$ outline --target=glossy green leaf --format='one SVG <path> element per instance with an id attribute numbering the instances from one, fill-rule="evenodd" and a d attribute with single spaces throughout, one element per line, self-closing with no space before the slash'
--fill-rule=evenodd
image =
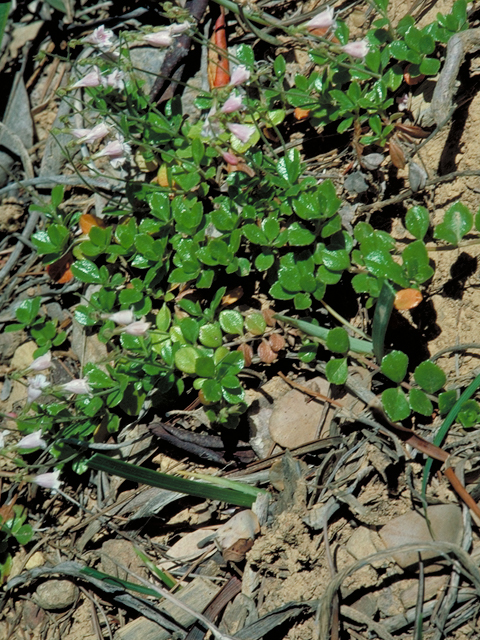
<path id="1" fill-rule="evenodd" d="M 326 347 L 332 351 L 338 353 L 346 354 L 350 348 L 350 340 L 346 330 L 340 327 L 338 327 L 329 331 L 327 335 L 326 342 Z"/>
<path id="2" fill-rule="evenodd" d="M 436 226 L 434 232 L 434 238 L 444 240 L 456 246 L 461 240 L 471 229 L 473 225 L 473 216 L 467 207 L 461 203 L 456 203 L 449 208 L 444 217 L 443 222 Z"/>
<path id="3" fill-rule="evenodd" d="M 336 358 L 329 361 L 326 366 L 325 371 L 328 381 L 333 384 L 340 385 L 345 383 L 348 377 L 348 371 L 347 358 Z"/>
<path id="4" fill-rule="evenodd" d="M 213 357 L 203 356 L 199 356 L 195 361 L 195 374 L 204 378 L 215 378 L 215 365 Z"/>
<path id="5" fill-rule="evenodd" d="M 416 382 L 422 389 L 428 393 L 434 393 L 443 387 L 446 381 L 446 376 L 442 369 L 439 366 L 432 362 L 427 360 L 417 366 L 414 372 L 414 377 Z"/>
<path id="6" fill-rule="evenodd" d="M 382 373 L 394 382 L 399 383 L 404 379 L 407 371 L 408 363 L 408 356 L 401 351 L 395 350 L 383 357 L 381 364 L 381 369 Z"/>
<path id="7" fill-rule="evenodd" d="M 418 205 L 410 208 L 407 212 L 405 220 L 406 227 L 413 236 L 419 240 L 423 240 L 424 237 L 428 230 L 430 222 L 428 210 L 424 207 Z"/>
<path id="8" fill-rule="evenodd" d="M 40 309 L 41 301 L 41 297 L 36 297 L 34 298 L 28 298 L 22 301 L 15 310 L 15 314 L 17 321 L 27 326 L 32 324 L 37 317 Z"/>
<path id="9" fill-rule="evenodd" d="M 457 392 L 454 390 L 450 390 L 445 392 L 440 393 L 438 397 L 438 407 L 441 414 L 444 415 L 448 413 L 452 409 L 455 404 L 457 400 Z"/>
<path id="10" fill-rule="evenodd" d="M 313 233 L 298 222 L 294 222 L 289 226 L 288 231 L 288 241 L 291 246 L 306 246 L 311 244 L 315 241 L 316 235 Z"/>
<path id="11" fill-rule="evenodd" d="M 245 321 L 245 327 L 248 331 L 254 335 L 263 335 L 266 329 L 267 325 L 264 317 L 261 313 L 257 312 L 256 313 L 252 313 L 246 316 Z"/>
<path id="12" fill-rule="evenodd" d="M 439 72 L 441 64 L 440 61 L 435 58 L 424 58 L 421 62 L 419 68 L 419 72 L 427 76 L 434 76 Z"/>
<path id="13" fill-rule="evenodd" d="M 212 348 L 216 348 L 222 345 L 222 332 L 219 323 L 210 323 L 202 326 L 199 331 L 199 339 L 200 343 L 206 347 Z"/>
<path id="14" fill-rule="evenodd" d="M 210 403 L 215 403 L 219 402 L 222 398 L 222 386 L 218 381 L 214 380 L 206 380 L 202 386 L 203 395 L 206 401 Z"/>
<path id="15" fill-rule="evenodd" d="M 422 415 L 427 416 L 431 416 L 433 412 L 433 407 L 432 403 L 425 393 L 421 390 L 414 388 L 409 391 L 409 403 L 412 410 Z"/>
<path id="16" fill-rule="evenodd" d="M 232 334 L 236 334 L 241 335 L 243 332 L 243 328 L 244 322 L 243 317 L 239 311 L 233 310 L 224 310 L 220 312 L 219 317 L 220 326 L 225 333 Z"/>
<path id="17" fill-rule="evenodd" d="M 396 387 L 388 389 L 383 392 L 381 397 L 383 406 L 389 419 L 395 422 L 406 419 L 410 414 L 410 407 L 404 392 L 400 387 Z"/>
<path id="18" fill-rule="evenodd" d="M 179 370 L 185 373 L 190 374 L 194 374 L 196 371 L 196 361 L 199 355 L 195 348 L 188 346 L 184 346 L 179 348 L 176 352 L 174 357 L 175 365 Z"/>
<path id="19" fill-rule="evenodd" d="M 95 263 L 88 260 L 79 260 L 74 263 L 71 267 L 71 271 L 76 278 L 82 282 L 89 284 L 100 284 L 102 280 L 99 270 Z"/>

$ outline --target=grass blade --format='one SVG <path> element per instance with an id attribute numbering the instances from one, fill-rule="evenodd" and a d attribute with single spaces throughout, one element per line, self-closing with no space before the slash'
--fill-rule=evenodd
<path id="1" fill-rule="evenodd" d="M 306 321 L 292 318 L 283 315 L 275 314 L 273 317 L 278 320 L 285 322 L 297 328 L 307 335 L 318 338 L 325 342 L 329 329 L 318 326 Z M 371 342 L 351 337 L 349 336 L 351 351 L 358 353 L 364 353 L 373 354 L 373 346 Z"/>
<path id="2" fill-rule="evenodd" d="M 180 478 L 141 467 L 122 461 L 113 459 L 101 454 L 95 454 L 87 463 L 88 467 L 92 469 L 106 472 L 139 483 L 206 499 L 218 500 L 239 506 L 251 507 L 255 500 L 255 496 L 243 490 L 243 486 L 238 482 L 238 489 L 219 487 L 209 483 L 199 482 Z"/>

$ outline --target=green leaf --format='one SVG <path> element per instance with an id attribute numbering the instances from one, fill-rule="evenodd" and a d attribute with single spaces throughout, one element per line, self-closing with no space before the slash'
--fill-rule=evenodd
<path id="1" fill-rule="evenodd" d="M 18 543 L 22 545 L 25 545 L 29 543 L 33 537 L 34 533 L 32 526 L 29 524 L 24 524 L 13 534 Z"/>
<path id="2" fill-rule="evenodd" d="M 402 258 L 406 271 L 407 277 L 412 280 L 414 280 L 419 284 L 430 278 L 434 273 L 433 269 L 429 266 L 429 259 L 426 247 L 422 240 L 416 240 L 405 248 L 402 254 Z"/>
<path id="3" fill-rule="evenodd" d="M 334 352 L 345 354 L 349 351 L 350 347 L 350 340 L 346 330 L 340 327 L 338 327 L 329 331 L 327 335 L 326 344 L 327 348 Z"/>
<path id="4" fill-rule="evenodd" d="M 350 260 L 349 255 L 347 251 L 343 249 L 333 249 L 328 247 L 322 251 L 322 259 L 324 266 L 333 271 L 341 271 L 350 268 Z"/>
<path id="5" fill-rule="evenodd" d="M 410 414 L 410 408 L 406 396 L 400 387 L 388 389 L 383 392 L 381 397 L 383 405 L 389 419 L 395 422 L 406 419 Z"/>
<path id="6" fill-rule="evenodd" d="M 434 238 L 444 240 L 454 245 L 458 245 L 464 235 L 470 231 L 473 225 L 473 216 L 467 207 L 461 203 L 456 203 L 449 208 L 445 215 L 443 222 L 436 226 L 434 232 Z"/>
<path id="7" fill-rule="evenodd" d="M 297 293 L 294 297 L 294 305 L 296 310 L 302 310 L 310 308 L 312 303 L 310 295 L 305 293 Z"/>
<path id="8" fill-rule="evenodd" d="M 252 313 L 246 316 L 245 321 L 245 328 L 251 333 L 258 336 L 263 335 L 265 331 L 267 326 L 266 321 L 264 317 L 261 313 L 257 312 L 258 313 Z"/>
<path id="9" fill-rule="evenodd" d="M 41 301 L 41 297 L 36 297 L 32 299 L 29 298 L 21 302 L 19 306 L 15 309 L 15 315 L 17 320 L 24 325 L 28 326 L 32 324 L 37 317 L 40 309 Z"/>
<path id="10" fill-rule="evenodd" d="M 444 392 L 440 393 L 438 397 L 438 407 L 441 414 L 444 415 L 448 413 L 452 409 L 455 404 L 457 400 L 457 394 L 456 390 L 451 390 Z"/>
<path id="11" fill-rule="evenodd" d="M 255 224 L 247 224 L 242 227 L 242 231 L 245 237 L 251 242 L 255 244 L 264 245 L 268 244 L 268 241 L 262 229 Z"/>
<path id="12" fill-rule="evenodd" d="M 443 387 L 446 381 L 446 375 L 440 367 L 431 361 L 425 361 L 416 367 L 414 374 L 414 378 L 417 383 L 422 389 L 428 393 L 434 393 Z"/>
<path id="13" fill-rule="evenodd" d="M 400 383 L 405 377 L 408 365 L 408 356 L 401 351 L 395 350 L 383 357 L 381 364 L 381 372 L 395 383 Z"/>
<path id="14" fill-rule="evenodd" d="M 191 343 L 195 343 L 199 335 L 199 326 L 197 321 L 193 318 L 183 318 L 179 323 L 182 333 L 186 340 Z"/>
<path id="15" fill-rule="evenodd" d="M 286 155 L 277 162 L 277 171 L 281 177 L 285 179 L 289 184 L 293 185 L 301 174 L 301 165 L 300 154 L 298 150 L 294 148 L 287 151 Z"/>
<path id="16" fill-rule="evenodd" d="M 255 57 L 254 52 L 251 46 L 244 44 L 240 44 L 236 50 L 235 56 L 239 61 L 240 63 L 245 65 L 248 69 L 253 69 L 255 62 Z"/>
<path id="17" fill-rule="evenodd" d="M 222 398 L 222 386 L 217 380 L 206 380 L 202 386 L 203 395 L 206 401 L 210 403 L 215 403 L 219 402 Z"/>
<path id="18" fill-rule="evenodd" d="M 414 388 L 409 391 L 409 403 L 412 410 L 425 416 L 431 416 L 433 412 L 433 406 L 431 402 L 425 393 L 418 389 Z"/>
<path id="19" fill-rule="evenodd" d="M 12 3 L 8 1 L 6 2 L 2 1 L 0 4 L 0 42 L 2 41 L 4 33 Z"/>
<path id="20" fill-rule="evenodd" d="M 244 322 L 241 313 L 235 310 L 224 310 L 220 312 L 219 317 L 220 326 L 225 333 L 232 334 L 236 334 L 241 335 L 243 332 L 243 326 Z"/>
<path id="21" fill-rule="evenodd" d="M 428 230 L 430 222 L 428 210 L 424 207 L 418 205 L 408 209 L 405 220 L 407 230 L 416 238 L 422 241 Z"/>
<path id="22" fill-rule="evenodd" d="M 395 296 L 395 290 L 389 282 L 384 281 L 376 304 L 373 322 L 372 331 L 373 350 L 378 362 L 382 361 L 384 350 L 384 344 L 385 336 L 393 307 Z"/>
<path id="23" fill-rule="evenodd" d="M 163 332 L 167 332 L 170 326 L 171 320 L 171 313 L 166 304 L 163 304 L 156 317 L 156 326 L 159 331 Z"/>
<path id="24" fill-rule="evenodd" d="M 436 75 L 439 71 L 441 65 L 440 61 L 434 58 L 424 58 L 421 62 L 419 68 L 419 72 L 427 76 L 432 76 Z"/>
<path id="25" fill-rule="evenodd" d="M 195 371 L 196 375 L 206 378 L 215 378 L 215 364 L 212 357 L 205 356 L 201 356 L 196 359 L 195 364 Z"/>
<path id="26" fill-rule="evenodd" d="M 286 63 L 284 58 L 283 55 L 278 55 L 275 59 L 273 67 L 274 71 L 275 74 L 277 78 L 281 78 L 284 76 L 286 69 Z"/>
<path id="27" fill-rule="evenodd" d="M 260 271 L 265 271 L 269 269 L 273 264 L 275 260 L 273 253 L 267 253 L 264 251 L 258 255 L 255 259 L 255 268 Z"/>
<path id="28" fill-rule="evenodd" d="M 326 366 L 325 371 L 328 381 L 333 384 L 340 385 L 344 384 L 348 377 L 348 373 L 347 358 L 336 358 L 329 361 Z"/>
<path id="29" fill-rule="evenodd" d="M 238 482 L 238 490 L 216 486 L 212 483 L 193 481 L 158 472 L 118 460 L 113 459 L 101 454 L 95 454 L 88 462 L 89 468 L 119 476 L 136 483 L 145 484 L 167 490 L 208 499 L 218 500 L 229 503 L 250 508 L 255 500 L 255 496 L 242 491 L 242 485 Z"/>
<path id="30" fill-rule="evenodd" d="M 89 260 L 78 260 L 71 266 L 71 270 L 74 276 L 75 277 L 82 282 L 89 284 L 102 284 L 102 278 L 99 269 L 94 263 Z"/>
<path id="31" fill-rule="evenodd" d="M 196 361 L 199 355 L 195 348 L 189 346 L 185 346 L 179 348 L 174 357 L 175 365 L 179 370 L 185 373 L 190 374 L 194 374 L 196 371 Z"/>
<path id="32" fill-rule="evenodd" d="M 211 323 L 203 325 L 200 329 L 199 334 L 199 339 L 200 343 L 206 347 L 211 348 L 216 348 L 222 345 L 222 332 L 219 323 Z"/>
<path id="33" fill-rule="evenodd" d="M 462 405 L 458 414 L 458 419 L 464 428 L 470 428 L 474 426 L 480 422 L 480 406 L 477 401 L 471 400 L 466 400 Z"/>
<path id="34" fill-rule="evenodd" d="M 288 241 L 291 246 L 305 246 L 313 243 L 316 237 L 314 233 L 307 229 L 301 224 L 296 221 L 289 226 L 288 231 Z"/>

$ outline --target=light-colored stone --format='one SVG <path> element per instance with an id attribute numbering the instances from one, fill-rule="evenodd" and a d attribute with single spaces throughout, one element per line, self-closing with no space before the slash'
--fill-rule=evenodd
<path id="1" fill-rule="evenodd" d="M 310 397 L 296 389 L 292 389 L 276 401 L 269 423 L 270 434 L 274 442 L 285 448 L 291 449 L 315 440 L 318 436 L 324 403 L 319 400 Z M 330 383 L 319 377 L 304 385 L 327 396 Z"/>
<path id="2" fill-rule="evenodd" d="M 52 579 L 41 583 L 36 590 L 33 598 L 38 606 L 45 610 L 62 610 L 73 605 L 78 596 L 78 588 L 71 582 L 67 580 Z"/>
<path id="3" fill-rule="evenodd" d="M 385 525 L 379 532 L 380 537 L 388 549 L 392 549 L 392 558 L 403 568 L 418 565 L 418 551 L 395 553 L 395 547 L 408 544 L 416 543 L 421 547 L 422 542 L 432 542 L 432 538 L 424 516 L 417 512 L 412 511 L 394 519 Z M 435 541 L 444 542 L 449 542 L 460 545 L 463 535 L 463 522 L 461 509 L 457 506 L 452 504 L 436 505 L 427 507 L 427 514 Z M 438 557 L 439 554 L 433 550 L 420 552 L 423 561 Z M 432 568 L 427 566 L 426 570 L 438 569 L 438 565 Z"/>
<path id="4" fill-rule="evenodd" d="M 25 565 L 25 570 L 30 570 L 37 567 L 43 566 L 45 563 L 45 558 L 42 552 L 37 551 L 30 557 Z"/>
<path id="5" fill-rule="evenodd" d="M 11 367 L 17 370 L 25 369 L 33 362 L 34 358 L 33 354 L 38 348 L 35 342 L 29 341 L 19 346 L 16 350 L 11 362 Z"/>

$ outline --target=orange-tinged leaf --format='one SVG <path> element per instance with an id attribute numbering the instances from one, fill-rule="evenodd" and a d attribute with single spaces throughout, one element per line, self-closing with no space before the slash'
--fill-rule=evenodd
<path id="1" fill-rule="evenodd" d="M 76 261 L 71 251 L 69 252 L 58 260 L 47 266 L 46 270 L 50 278 L 58 284 L 64 284 L 70 282 L 74 277 L 70 269 L 71 265 Z"/>
<path id="2" fill-rule="evenodd" d="M 105 224 L 103 220 L 92 214 L 82 214 L 79 219 L 79 225 L 83 234 L 88 234 L 93 226 L 98 227 L 105 228 Z"/>
<path id="3" fill-rule="evenodd" d="M 242 297 L 244 292 L 242 287 L 240 286 L 226 292 L 225 296 L 222 297 L 222 306 L 228 306 L 237 303 Z"/>
<path id="4" fill-rule="evenodd" d="M 264 363 L 269 364 L 273 362 L 277 359 L 278 355 L 265 340 L 262 340 L 257 349 L 257 353 L 260 358 Z"/>
<path id="5" fill-rule="evenodd" d="M 300 107 L 296 107 L 294 111 L 294 116 L 296 120 L 303 120 L 309 117 L 310 111 L 309 109 L 304 109 Z"/>
<path id="6" fill-rule="evenodd" d="M 392 162 L 395 167 L 399 169 L 403 169 L 406 164 L 406 160 L 403 151 L 399 145 L 395 141 L 391 140 L 389 142 L 389 151 Z"/>
<path id="7" fill-rule="evenodd" d="M 425 75 L 421 74 L 417 76 L 412 77 L 409 72 L 411 65 L 408 65 L 405 70 L 404 73 L 404 81 L 405 81 L 407 85 L 412 86 L 416 85 L 420 83 L 425 79 Z"/>
<path id="8" fill-rule="evenodd" d="M 230 81 L 229 62 L 228 57 L 221 55 L 222 51 L 228 52 L 227 44 L 226 29 L 225 11 L 223 6 L 220 7 L 221 12 L 215 24 L 213 38 L 212 38 L 216 48 L 216 61 L 214 56 L 211 57 L 211 61 L 214 66 L 215 73 L 209 74 L 210 86 L 212 88 L 216 88 L 226 86 Z M 213 80 L 212 84 L 212 77 L 214 74 Z"/>
<path id="9" fill-rule="evenodd" d="M 242 343 L 237 349 L 239 351 L 243 353 L 244 357 L 245 367 L 249 367 L 252 363 L 253 351 L 252 347 L 246 343 Z"/>
<path id="10" fill-rule="evenodd" d="M 396 293 L 394 301 L 394 307 L 398 310 L 406 310 L 414 308 L 419 305 L 423 298 L 422 294 L 419 290 L 410 288 L 400 290 Z"/>
<path id="11" fill-rule="evenodd" d="M 400 123 L 396 123 L 395 128 L 399 131 L 405 133 L 415 138 L 425 138 L 429 137 L 430 133 L 424 130 L 420 127 L 416 125 L 408 125 Z"/>

